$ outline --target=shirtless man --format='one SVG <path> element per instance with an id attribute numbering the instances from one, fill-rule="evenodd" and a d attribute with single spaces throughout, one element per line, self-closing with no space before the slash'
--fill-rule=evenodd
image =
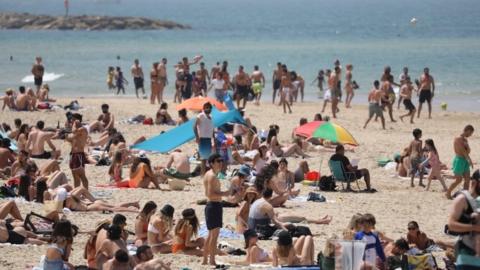
<path id="1" fill-rule="evenodd" d="M 161 180 L 161 182 L 165 182 L 168 178 L 174 178 L 187 180 L 191 176 L 189 159 L 187 154 L 183 152 L 179 149 L 175 149 L 169 156 L 169 159 L 165 167 L 165 168 L 160 167 L 154 168 L 160 171 L 158 175 Z"/>
<path id="2" fill-rule="evenodd" d="M 370 91 L 368 96 L 369 108 L 369 117 L 365 123 L 364 128 L 365 129 L 370 121 L 373 117 L 374 115 L 381 118 L 382 128 L 385 129 L 385 120 L 383 115 L 383 111 L 380 105 L 381 100 L 382 96 L 383 95 L 381 90 L 379 89 L 380 83 L 377 79 L 374 83 L 374 88 Z"/>
<path id="3" fill-rule="evenodd" d="M 420 166 L 422 162 L 423 161 L 422 156 L 423 143 L 421 139 L 422 135 L 422 131 L 417 128 L 413 130 L 413 132 L 414 140 L 411 142 L 408 148 L 409 156 L 411 163 L 411 187 L 414 187 L 414 179 L 416 175 L 417 171 L 419 175 L 419 186 L 424 187 L 426 186 L 422 183 L 423 178 L 423 174 L 424 175 L 422 167 Z"/>
<path id="4" fill-rule="evenodd" d="M 211 78 L 215 78 L 217 73 L 219 73 L 221 71 L 221 67 L 220 62 L 216 62 L 216 65 L 211 68 L 210 75 Z"/>
<path id="5" fill-rule="evenodd" d="M 159 99 L 159 103 L 160 105 L 163 101 L 163 93 L 165 88 L 168 83 L 167 73 L 167 69 L 166 64 L 167 66 L 167 60 L 166 58 L 162 58 L 157 68 L 157 73 L 159 85 L 159 92 L 158 97 Z"/>
<path id="6" fill-rule="evenodd" d="M 144 83 L 144 75 L 143 70 L 139 63 L 139 60 L 135 58 L 134 63 L 131 68 L 131 72 L 133 79 L 136 93 L 136 97 L 139 98 L 138 91 L 138 89 L 141 89 L 144 96 L 145 96 Z"/>
<path id="7" fill-rule="evenodd" d="M 431 101 L 434 96 L 435 86 L 434 79 L 429 73 L 429 69 L 427 66 L 425 69 L 424 67 L 424 72 L 420 78 L 419 95 L 419 105 L 417 119 L 418 117 L 419 119 L 422 108 L 423 103 L 427 102 L 428 106 L 429 114 L 429 119 L 431 119 L 431 112 L 432 110 Z"/>
<path id="8" fill-rule="evenodd" d="M 222 228 L 223 220 L 222 197 L 227 196 L 232 192 L 230 191 L 220 191 L 221 185 L 216 175 L 222 170 L 224 160 L 219 154 L 215 153 L 210 156 L 208 160 L 211 169 L 204 175 L 203 182 L 205 191 L 205 195 L 207 198 L 207 203 L 205 209 L 205 214 L 206 224 L 208 231 L 208 236 L 205 243 L 204 249 L 203 260 L 202 264 L 205 265 L 209 264 L 212 265 L 216 265 L 215 256 L 217 249 L 217 241 L 221 226 Z"/>
<path id="9" fill-rule="evenodd" d="M 255 64 L 254 69 L 254 70 L 251 75 L 252 87 L 253 92 L 255 96 L 255 104 L 258 105 L 261 98 L 263 88 L 265 87 L 265 78 L 263 72 L 259 70 L 259 66 Z"/>
<path id="10" fill-rule="evenodd" d="M 200 68 L 196 73 L 197 76 L 199 80 L 199 86 L 200 90 L 203 94 L 205 97 L 207 94 L 207 86 L 210 84 L 211 80 L 208 71 L 205 67 L 205 63 L 203 62 L 200 63 Z M 207 83 L 208 81 L 208 85 Z"/>
<path id="11" fill-rule="evenodd" d="M 245 108 L 248 97 L 250 83 L 251 85 L 250 79 L 248 74 L 244 72 L 244 67 L 240 65 L 238 71 L 238 72 L 235 76 L 236 94 L 236 98 L 237 108 L 239 109 L 243 109 Z M 240 107 L 240 102 L 243 98 L 243 105 L 244 106 Z"/>
<path id="12" fill-rule="evenodd" d="M 7 171 L 4 169 L 10 168 L 13 164 L 15 162 L 15 158 L 12 152 L 8 147 L 9 147 L 9 141 L 7 145 L 6 141 L 9 139 L 4 138 L 0 140 L 0 171 L 1 171 L 0 175 Z"/>
<path id="13" fill-rule="evenodd" d="M 71 146 L 70 161 L 69 166 L 71 170 L 74 181 L 74 187 L 78 187 L 81 183 L 88 190 L 88 180 L 85 173 L 85 166 L 88 162 L 88 158 L 85 152 L 84 153 L 87 142 L 88 136 L 88 132 L 86 128 L 82 126 L 80 120 L 76 119 L 73 124 L 72 133 L 66 137 L 66 141 L 71 142 Z"/>
<path id="14" fill-rule="evenodd" d="M 341 74 L 341 70 L 339 66 L 336 66 L 334 72 L 332 72 L 328 80 L 329 87 L 331 92 L 331 96 L 332 116 L 334 118 L 336 118 L 336 114 L 338 109 L 338 103 L 340 99 L 341 95 L 341 90 L 339 87 L 339 82 Z"/>
<path id="15" fill-rule="evenodd" d="M 273 96 L 272 103 L 275 104 L 275 100 L 277 93 L 281 86 L 281 78 L 283 73 L 282 64 L 283 63 L 278 62 L 277 64 L 277 68 L 273 71 L 273 75 L 272 79 L 273 83 Z"/>
<path id="16" fill-rule="evenodd" d="M 29 133 L 28 140 L 26 145 L 26 149 L 29 153 L 31 158 L 46 159 L 57 159 L 60 155 L 60 150 L 57 150 L 55 146 L 51 140 L 56 134 L 52 132 L 47 132 L 43 131 L 44 125 L 44 121 L 38 121 L 35 128 Z M 50 153 L 44 149 L 46 142 L 52 151 Z"/>
<path id="17" fill-rule="evenodd" d="M 464 184 L 463 189 L 468 189 L 470 180 L 470 167 L 473 168 L 473 163 L 469 155 L 470 155 L 471 150 L 468 143 L 468 138 L 473 135 L 474 129 L 472 125 L 467 125 L 464 129 L 462 134 L 454 139 L 453 145 L 454 147 L 455 156 L 453 160 L 452 170 L 454 174 L 455 178 L 455 182 L 451 184 L 446 193 L 446 197 L 451 200 L 452 198 L 451 192 L 463 181 L 461 180 L 464 179 Z"/>
<path id="18" fill-rule="evenodd" d="M 391 75 L 391 70 L 390 66 L 386 66 L 384 69 L 384 73 L 382 74 L 380 82 L 382 83 L 381 87 L 384 91 L 384 94 L 383 105 L 387 107 L 391 122 L 395 122 L 397 121 L 393 119 L 393 105 L 395 102 L 395 94 L 393 90 L 393 85 L 397 86 L 401 86 L 400 85 L 394 82 L 394 78 L 392 74 Z"/>
<path id="19" fill-rule="evenodd" d="M 407 114 L 400 116 L 400 119 L 402 122 L 404 117 L 410 116 L 410 123 L 414 125 L 414 123 L 413 119 L 415 115 L 416 109 L 414 105 L 411 100 L 414 89 L 410 79 L 410 77 L 407 77 L 402 85 L 400 92 L 400 98 L 403 99 L 403 103 L 405 107 L 405 109 L 409 111 Z"/>
<path id="20" fill-rule="evenodd" d="M 31 72 L 33 74 L 34 78 L 34 83 L 37 88 L 37 95 L 38 97 L 38 93 L 43 82 L 43 78 L 45 69 L 43 65 L 42 64 L 42 58 L 40 57 L 36 57 L 35 60 L 35 62 L 32 67 Z"/>
<path id="21" fill-rule="evenodd" d="M 188 99 L 191 97 L 192 93 L 191 85 L 192 83 L 192 76 L 190 73 L 190 66 L 198 63 L 202 58 L 202 56 L 195 56 L 193 62 L 189 62 L 188 57 L 183 57 L 181 63 L 175 67 L 183 70 L 185 86 L 181 90 L 182 98 L 184 99 Z"/>
<path id="22" fill-rule="evenodd" d="M 290 73 L 288 70 L 286 65 L 282 65 L 282 73 L 280 83 L 279 96 L 280 94 L 280 101 L 279 105 L 283 105 L 283 110 L 285 114 L 287 112 L 286 111 L 287 106 L 290 114 L 292 113 L 290 102 L 293 89 L 294 86 L 293 86 Z"/>
<path id="23" fill-rule="evenodd" d="M 95 131 L 101 132 L 109 130 L 113 128 L 114 128 L 114 124 L 115 120 L 113 115 L 109 111 L 109 105 L 107 104 L 102 104 L 101 106 L 102 114 L 98 117 L 97 121 L 94 121 L 89 127 L 89 131 L 92 132 L 97 132 Z"/>
<path id="24" fill-rule="evenodd" d="M 17 110 L 20 111 L 28 111 L 29 109 L 30 103 L 30 99 L 26 92 L 26 90 L 24 86 L 20 86 L 19 89 L 19 93 L 16 98 L 16 103 L 15 105 Z"/>
<path id="25" fill-rule="evenodd" d="M 409 73 L 408 67 L 404 67 L 403 69 L 403 73 L 399 76 L 400 87 L 402 87 L 406 82 L 407 77 L 409 77 L 408 71 Z M 397 109 L 400 109 L 400 105 L 402 102 L 403 99 L 400 95 L 399 97 Z"/>
<path id="26" fill-rule="evenodd" d="M 115 253 L 113 258 L 107 261 L 103 264 L 103 269 L 106 270 L 129 270 L 133 269 L 134 264 L 129 255 L 127 251 L 120 249 L 115 252 Z"/>

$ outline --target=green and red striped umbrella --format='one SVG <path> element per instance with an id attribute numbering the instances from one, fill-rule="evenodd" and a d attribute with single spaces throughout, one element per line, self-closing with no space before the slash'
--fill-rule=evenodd
<path id="1" fill-rule="evenodd" d="M 339 125 L 331 122 L 318 121 L 314 121 L 305 124 L 295 129 L 295 135 L 296 135 L 308 138 L 318 138 L 330 141 L 334 143 L 347 144 L 351 145 L 358 146 L 358 143 L 352 135 L 346 129 Z"/>

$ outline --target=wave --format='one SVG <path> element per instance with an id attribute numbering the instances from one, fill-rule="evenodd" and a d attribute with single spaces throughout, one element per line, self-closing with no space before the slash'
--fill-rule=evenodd
<path id="1" fill-rule="evenodd" d="M 49 82 L 54 81 L 64 76 L 64 74 L 49 73 L 45 73 L 43 77 L 43 82 Z M 32 75 L 27 75 L 20 81 L 23 83 L 34 83 L 34 76 Z"/>

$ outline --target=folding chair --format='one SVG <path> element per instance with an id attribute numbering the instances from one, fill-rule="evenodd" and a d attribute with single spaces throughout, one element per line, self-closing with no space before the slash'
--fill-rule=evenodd
<path id="1" fill-rule="evenodd" d="M 344 185 L 345 182 L 347 185 L 347 190 L 350 190 L 350 183 L 354 181 L 356 182 L 358 190 L 360 190 L 360 188 L 354 172 L 352 172 L 346 171 L 341 161 L 334 161 L 330 160 L 328 164 L 334 180 L 340 182 L 342 186 L 342 189 L 345 190 Z"/>

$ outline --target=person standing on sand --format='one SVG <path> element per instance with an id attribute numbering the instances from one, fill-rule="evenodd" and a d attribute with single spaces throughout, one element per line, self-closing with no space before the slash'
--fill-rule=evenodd
<path id="1" fill-rule="evenodd" d="M 329 78 L 328 82 L 330 90 L 331 97 L 332 117 L 336 119 L 336 114 L 338 111 L 338 103 L 341 97 L 341 90 L 339 87 L 339 80 L 341 72 L 340 66 L 336 66 L 334 72 L 332 72 Z"/>
<path id="2" fill-rule="evenodd" d="M 278 62 L 277 64 L 277 68 L 273 71 L 273 75 L 272 79 L 273 85 L 273 90 L 272 103 L 275 104 L 275 100 L 277 93 L 277 92 L 280 88 L 281 84 L 281 79 L 283 71 L 282 70 L 282 63 Z"/>
<path id="3" fill-rule="evenodd" d="M 139 89 L 143 90 L 142 91 L 143 96 L 145 96 L 144 83 L 144 75 L 143 70 L 139 63 L 139 60 L 135 58 L 134 63 L 131 68 L 131 73 L 133 78 L 135 89 L 137 99 L 138 97 L 139 99 L 138 90 Z"/>
<path id="4" fill-rule="evenodd" d="M 409 72 L 408 67 L 404 67 L 403 69 L 403 73 L 399 76 L 400 87 L 401 87 L 406 84 L 406 80 L 408 76 L 409 79 L 408 70 Z M 400 104 L 401 104 L 403 99 L 401 95 L 400 94 L 398 102 L 397 109 L 400 109 Z"/>
<path id="5" fill-rule="evenodd" d="M 215 145 L 214 134 L 214 127 L 212 119 L 210 115 L 212 109 L 212 105 L 208 102 L 203 105 L 203 112 L 197 115 L 196 120 L 194 126 L 194 133 L 196 138 L 196 142 L 198 145 L 198 149 L 199 157 L 201 161 L 201 175 L 204 176 L 206 169 L 206 161 L 212 153 L 212 140 Z"/>
<path id="6" fill-rule="evenodd" d="M 176 66 L 177 67 L 183 71 L 185 82 L 186 83 L 181 92 L 182 98 L 183 99 L 185 100 L 191 98 L 192 92 L 192 84 L 193 78 L 190 72 L 190 66 L 198 63 L 202 58 L 202 56 L 195 56 L 192 63 L 189 61 L 188 57 L 183 57 L 181 63 Z"/>
<path id="7" fill-rule="evenodd" d="M 116 70 L 115 76 L 117 91 L 117 95 L 121 94 L 120 93 L 121 90 L 124 95 L 125 93 L 125 89 L 124 84 L 127 84 L 128 86 L 128 82 L 124 77 L 123 72 L 122 72 L 120 67 L 118 66 L 117 65 Z"/>
<path id="8" fill-rule="evenodd" d="M 207 159 L 211 168 L 205 175 L 203 179 L 204 188 L 207 199 L 207 203 L 205 207 L 205 216 L 208 233 L 204 247 L 203 260 L 202 264 L 206 265 L 210 263 L 210 265 L 216 265 L 215 256 L 217 252 L 217 242 L 220 231 L 223 224 L 223 218 L 222 197 L 228 196 L 231 192 L 230 190 L 226 191 L 221 191 L 221 184 L 217 177 L 217 175 L 222 169 L 224 161 L 222 157 L 218 154 L 214 153 Z"/>
<path id="9" fill-rule="evenodd" d="M 422 108 L 423 103 L 427 102 L 428 106 L 429 113 L 429 117 L 427 118 L 431 119 L 431 112 L 432 110 L 431 101 L 434 96 L 435 86 L 434 79 L 429 73 L 429 68 L 425 66 L 424 71 L 424 72 L 420 78 L 419 95 L 419 105 L 417 119 L 418 117 L 419 119 Z"/>
<path id="10" fill-rule="evenodd" d="M 293 89 L 293 85 L 291 81 L 291 76 L 285 64 L 282 67 L 282 74 L 280 84 L 280 88 L 279 92 L 280 98 L 280 105 L 283 105 L 283 110 L 285 114 L 286 112 L 286 108 L 287 106 L 290 114 L 292 113 L 291 107 L 289 101 Z"/>
<path id="11" fill-rule="evenodd" d="M 72 174 L 74 181 L 74 187 L 78 187 L 81 183 L 88 191 L 88 180 L 85 173 L 85 166 L 88 162 L 87 156 L 85 152 L 85 147 L 87 143 L 88 136 L 88 132 L 86 128 L 81 125 L 81 119 L 75 119 L 73 124 L 72 133 L 66 137 L 66 141 L 70 142 L 71 144 L 70 162 L 69 164 Z"/>
<path id="12" fill-rule="evenodd" d="M 467 125 L 464 129 L 462 134 L 454 139 L 453 145 L 454 147 L 455 156 L 452 163 L 452 170 L 454 174 L 455 178 L 455 182 L 451 184 L 446 193 L 446 197 L 451 200 L 452 198 L 451 192 L 463 181 L 461 180 L 464 179 L 464 184 L 463 189 L 468 189 L 470 180 L 470 167 L 474 168 L 473 167 L 473 163 L 469 155 L 470 155 L 471 150 L 468 143 L 468 138 L 473 135 L 474 129 L 472 125 Z"/>
<path id="13" fill-rule="evenodd" d="M 369 117 L 365 123 L 364 128 L 365 129 L 366 128 L 369 122 L 373 117 L 374 115 L 381 118 L 382 128 L 385 129 L 385 120 L 383 115 L 383 111 L 380 105 L 382 95 L 382 91 L 379 88 L 380 83 L 377 79 L 374 83 L 374 88 L 370 91 L 368 96 L 369 108 Z"/>
<path id="14" fill-rule="evenodd" d="M 211 69 L 210 74 L 210 78 L 216 78 L 216 74 L 220 72 L 221 71 L 221 67 L 220 62 L 216 62 L 216 66 L 215 64 Z"/>
<path id="15" fill-rule="evenodd" d="M 244 72 L 244 67 L 240 64 L 238 71 L 239 72 L 235 75 L 235 79 L 236 95 L 235 93 L 237 106 L 238 110 L 243 109 L 247 106 L 246 105 L 248 97 L 250 84 L 251 84 L 249 75 L 248 74 Z M 240 103 L 243 99 L 243 106 L 240 106 Z"/>
<path id="16" fill-rule="evenodd" d="M 424 187 L 423 181 L 424 171 L 421 166 L 423 159 L 422 160 L 423 146 L 423 142 L 421 139 L 422 135 L 422 131 L 416 127 L 413 131 L 414 140 L 410 144 L 408 148 L 409 156 L 411 163 L 411 187 L 414 187 L 414 179 L 418 171 L 419 177 L 419 186 Z"/>
<path id="17" fill-rule="evenodd" d="M 326 105 L 331 101 L 331 97 L 330 82 L 331 70 L 329 69 L 328 68 L 325 72 L 325 76 L 327 79 L 327 87 L 324 92 L 323 95 L 324 102 L 323 104 L 322 111 L 320 112 L 324 113 L 325 111 Z"/>
<path id="18" fill-rule="evenodd" d="M 346 70 L 345 81 L 346 79 L 345 86 L 346 97 L 345 104 L 346 108 L 351 108 L 351 102 L 354 96 L 354 85 L 352 77 L 353 64 L 347 64 L 346 66 Z"/>
<path id="19" fill-rule="evenodd" d="M 43 78 L 45 69 L 42 63 L 42 58 L 37 56 L 35 59 L 35 62 L 32 67 L 31 72 L 33 74 L 34 78 L 34 83 L 37 89 L 36 95 L 38 96 L 41 86 L 43 82 Z"/>
<path id="20" fill-rule="evenodd" d="M 259 70 L 259 66 L 255 64 L 254 69 L 254 70 L 251 75 L 252 87 L 255 97 L 255 104 L 258 105 L 260 104 L 261 94 L 262 96 L 262 91 L 265 86 L 265 78 L 263 72 Z"/>
<path id="21" fill-rule="evenodd" d="M 411 82 L 410 77 L 405 78 L 405 82 L 402 86 L 400 92 L 400 96 L 399 94 L 400 99 L 403 99 L 403 103 L 405 107 L 405 109 L 409 111 L 408 113 L 399 117 L 402 122 L 404 117 L 410 116 L 410 124 L 415 124 L 413 120 L 415 115 L 416 109 L 414 105 L 411 100 L 414 89 Z"/>
<path id="22" fill-rule="evenodd" d="M 383 104 L 387 107 L 390 118 L 392 122 L 396 122 L 393 117 L 393 105 L 395 102 L 395 94 L 393 90 L 393 85 L 397 86 L 401 86 L 400 85 L 394 82 L 394 78 L 392 74 L 391 75 L 391 70 L 390 66 L 386 66 L 384 69 L 384 73 L 382 74 L 380 82 L 382 83 L 381 87 L 384 92 L 384 100 Z"/>
<path id="23" fill-rule="evenodd" d="M 157 95 L 158 102 L 159 104 L 163 103 L 163 95 L 166 85 L 168 85 L 167 70 L 166 66 L 168 61 L 167 60 L 166 58 L 162 58 L 162 59 L 160 63 L 157 68 L 157 72 L 159 88 L 158 97 Z"/>
<path id="24" fill-rule="evenodd" d="M 158 69 L 159 62 L 155 62 L 154 64 L 153 62 L 152 68 L 150 72 L 151 86 L 151 91 L 150 102 L 151 104 L 155 104 L 156 99 L 160 105 L 161 103 L 161 102 L 159 94 L 160 83 L 159 82 L 157 69 Z"/>
<path id="25" fill-rule="evenodd" d="M 200 63 L 200 68 L 201 69 L 197 70 L 196 74 L 199 79 L 199 86 L 200 90 L 204 96 L 207 96 L 207 88 L 211 81 L 211 77 L 209 75 L 208 71 L 205 67 L 205 63 L 203 62 Z M 208 79 L 208 84 L 207 82 Z"/>

